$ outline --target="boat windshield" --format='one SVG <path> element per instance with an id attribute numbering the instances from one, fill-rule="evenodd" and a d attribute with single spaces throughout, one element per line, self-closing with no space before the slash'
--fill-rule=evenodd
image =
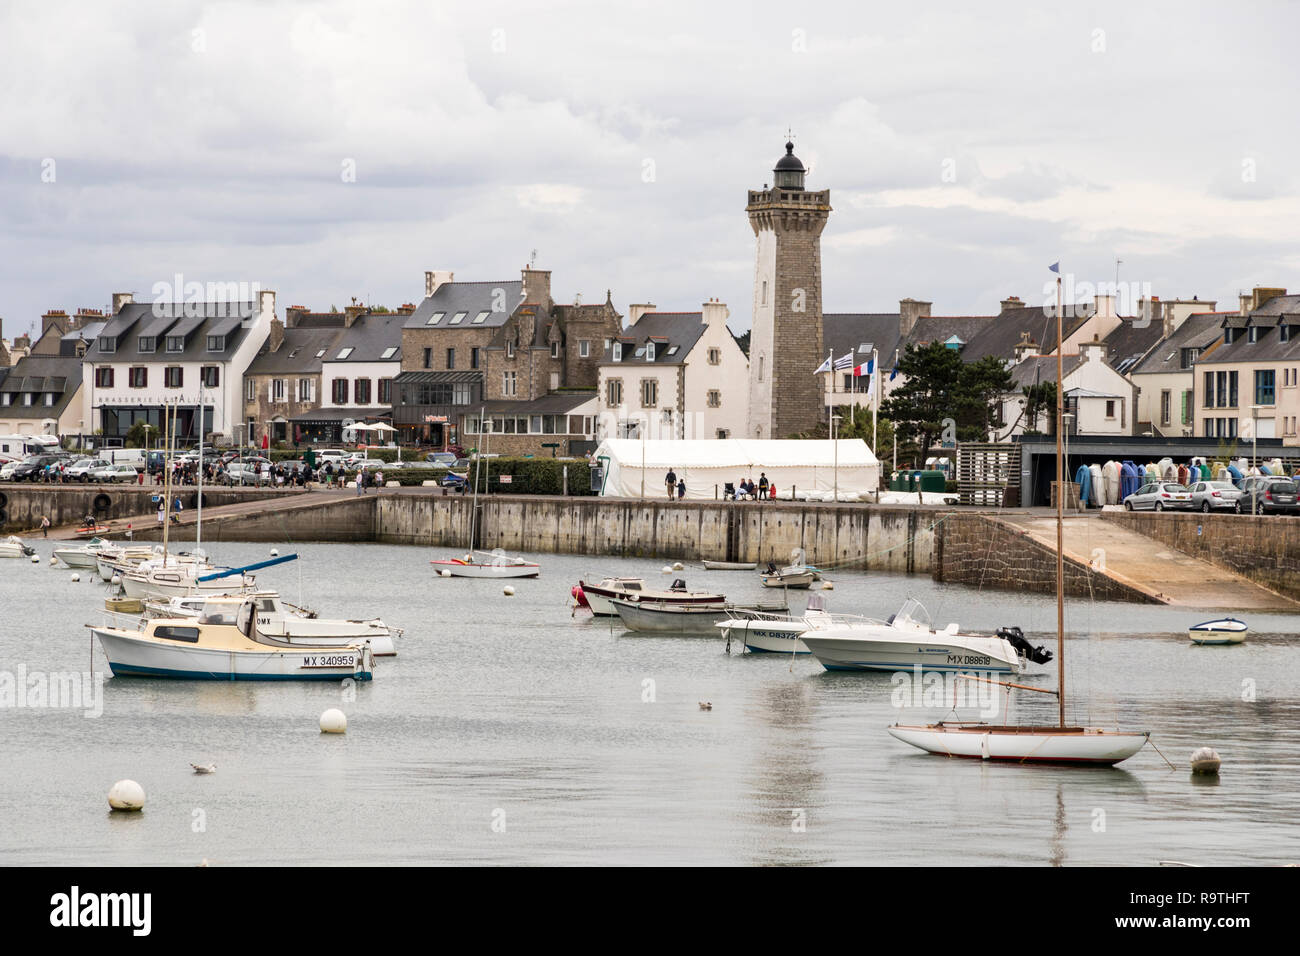
<path id="1" fill-rule="evenodd" d="M 896 625 L 909 623 L 929 629 L 933 629 L 929 613 L 918 600 L 909 598 L 894 617 L 892 622 Z"/>

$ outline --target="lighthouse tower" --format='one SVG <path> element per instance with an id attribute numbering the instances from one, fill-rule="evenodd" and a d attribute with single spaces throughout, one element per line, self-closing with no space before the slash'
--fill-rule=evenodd
<path id="1" fill-rule="evenodd" d="M 824 361 L 820 236 L 830 213 L 829 190 L 814 192 L 805 189 L 806 168 L 793 152 L 793 142 L 786 142 L 786 153 L 775 163 L 773 187 L 749 191 L 746 210 L 757 241 L 750 348 L 750 397 L 746 438 L 783 438 L 809 429 L 822 419 L 826 402 L 816 370 Z"/>

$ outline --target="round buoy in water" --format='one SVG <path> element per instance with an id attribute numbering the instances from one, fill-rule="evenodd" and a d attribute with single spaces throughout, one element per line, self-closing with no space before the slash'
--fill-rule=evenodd
<path id="1" fill-rule="evenodd" d="M 109 791 L 108 800 L 111 809 L 115 811 L 140 811 L 143 807 L 145 800 L 145 794 L 142 787 L 134 781 L 128 779 L 116 782 Z"/>
<path id="2" fill-rule="evenodd" d="M 270 552 L 270 557 L 278 557 L 279 553 L 278 549 L 272 548 Z"/>
<path id="3" fill-rule="evenodd" d="M 673 570 L 671 566 L 666 565 L 661 568 L 661 573 L 666 574 L 670 574 Z"/>
<path id="4" fill-rule="evenodd" d="M 51 566 L 54 566 L 58 560 L 56 556 L 52 555 L 49 562 Z"/>
<path id="5" fill-rule="evenodd" d="M 111 584 L 118 585 L 122 583 L 122 579 L 120 575 L 114 574 L 110 581 Z"/>
<path id="6" fill-rule="evenodd" d="M 80 574 L 75 572 L 70 575 L 70 581 L 75 583 L 80 581 Z"/>
<path id="7" fill-rule="evenodd" d="M 39 555 L 32 555 L 31 559 L 31 563 L 39 564 L 40 560 Z"/>
<path id="8" fill-rule="evenodd" d="M 822 590 L 833 590 L 834 586 L 832 581 L 827 580 L 822 581 Z"/>
<path id="9" fill-rule="evenodd" d="M 320 717 L 319 724 L 322 733 L 331 733 L 340 734 L 346 732 L 347 718 L 341 710 L 332 708 L 323 712 Z"/>
<path id="10" fill-rule="evenodd" d="M 1202 747 L 1193 752 L 1190 758 L 1191 769 L 1194 774 L 1211 775 L 1217 775 L 1220 769 L 1221 761 L 1220 755 L 1211 747 Z"/>
<path id="11" fill-rule="evenodd" d="M 514 587 L 510 585 L 506 585 L 503 589 L 503 594 L 506 596 L 512 596 L 516 593 Z"/>
<path id="12" fill-rule="evenodd" d="M 684 565 L 680 562 L 675 562 L 672 566 L 672 570 L 676 571 L 680 571 L 684 569 Z"/>
<path id="13" fill-rule="evenodd" d="M 441 577 L 448 578 L 452 576 L 450 570 L 446 569 L 440 569 L 439 574 Z"/>

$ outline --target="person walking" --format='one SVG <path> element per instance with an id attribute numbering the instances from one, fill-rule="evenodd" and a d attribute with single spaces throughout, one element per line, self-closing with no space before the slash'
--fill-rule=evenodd
<path id="1" fill-rule="evenodd" d="M 677 484 L 677 497 L 679 501 L 683 500 L 686 492 L 686 487 L 684 479 L 680 479 Z"/>
<path id="2" fill-rule="evenodd" d="M 677 477 L 671 467 L 666 476 L 665 481 L 667 492 L 668 500 L 673 500 L 675 491 L 677 490 Z"/>
<path id="3" fill-rule="evenodd" d="M 165 502 L 160 495 L 157 513 L 157 522 L 160 528 L 165 523 Z"/>
<path id="4" fill-rule="evenodd" d="M 42 531 L 43 537 L 48 538 L 48 530 L 50 526 L 50 521 L 48 515 L 42 515 L 40 525 Z"/>

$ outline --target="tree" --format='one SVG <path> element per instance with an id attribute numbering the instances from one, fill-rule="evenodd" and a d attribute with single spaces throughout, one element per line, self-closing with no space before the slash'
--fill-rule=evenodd
<path id="1" fill-rule="evenodd" d="M 922 463 L 931 448 L 941 441 L 985 441 L 997 417 L 1000 396 L 1012 389 L 1011 375 L 1001 359 L 989 355 L 971 364 L 963 361 L 957 351 L 938 341 L 924 346 L 908 346 L 898 364 L 898 371 L 905 379 L 882 404 L 881 414 L 894 423 L 900 450 L 906 448 L 916 464 Z"/>
<path id="2" fill-rule="evenodd" d="M 125 446 L 129 448 L 147 448 L 151 440 L 156 440 L 159 429 L 155 426 L 150 425 L 141 419 L 132 424 L 125 437 Z"/>
<path id="3" fill-rule="evenodd" d="M 1048 381 L 1022 387 L 1024 399 L 1024 407 L 1022 415 L 1025 424 L 1023 429 L 1026 434 L 1038 434 L 1038 418 L 1045 410 L 1049 417 L 1049 433 L 1055 434 L 1056 418 L 1056 383 Z"/>

